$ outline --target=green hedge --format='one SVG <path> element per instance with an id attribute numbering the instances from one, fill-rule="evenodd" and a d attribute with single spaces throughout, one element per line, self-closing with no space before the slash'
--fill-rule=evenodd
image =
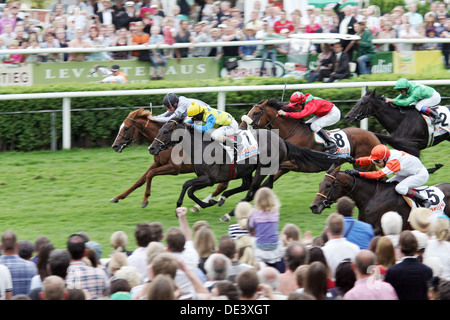
<path id="1" fill-rule="evenodd" d="M 82 148 L 106 147 L 111 145 L 117 134 L 118 129 L 123 120 L 134 107 L 139 106 L 160 105 L 164 95 L 150 96 L 139 95 L 137 96 L 128 96 L 84 98 L 71 98 L 71 104 L 72 110 L 81 109 L 85 111 L 75 111 L 71 112 L 72 134 L 72 146 Z M 67 84 L 55 86 L 5 87 L 0 88 L 0 94 L 81 91 L 154 89 L 158 88 L 224 86 L 290 84 L 304 83 L 303 80 L 288 78 L 268 78 L 252 77 L 244 79 L 229 79 L 225 78 L 214 81 L 199 81 L 195 83 L 184 81 L 173 82 L 165 81 L 121 85 L 103 84 Z M 0 114 L 0 151 L 26 151 L 50 149 L 51 143 L 51 113 L 27 113 L 25 114 Z M 36 100 L 17 100 L 3 101 L 0 108 L 0 113 L 23 111 L 57 110 L 55 124 L 58 148 L 61 149 L 62 139 L 62 99 L 38 99 Z M 228 105 L 226 109 L 240 121 L 241 116 L 249 111 L 252 105 L 263 99 L 270 98 L 276 98 L 281 99 L 282 90 L 275 91 L 244 91 L 228 92 L 226 99 Z M 361 94 L 360 88 L 349 88 L 345 89 L 324 89 L 308 90 L 312 94 L 334 102 L 341 109 L 342 117 L 352 108 Z M 360 81 L 394 81 L 405 75 L 387 74 L 373 74 L 345 80 L 349 82 Z M 448 79 L 448 73 L 444 71 L 430 75 L 407 75 L 408 79 L 412 80 L 429 79 Z M 217 93 L 200 93 L 189 96 L 200 99 L 213 105 L 217 104 Z M 369 119 L 369 130 L 376 132 L 384 131 L 375 119 Z M 396 94 L 391 87 L 379 87 L 376 91 L 391 97 Z M 450 86 L 435 86 L 443 97 L 450 97 Z M 89 110 L 95 108 L 111 108 L 117 108 L 113 110 L 101 111 Z M 342 119 L 335 127 L 345 127 L 349 126 Z M 164 108 L 155 108 L 153 113 L 158 114 L 163 112 Z M 283 100 L 287 101 L 292 92 L 286 92 Z M 342 102 L 346 100 L 353 100 L 353 102 Z M 118 108 L 127 108 L 123 110 Z"/>

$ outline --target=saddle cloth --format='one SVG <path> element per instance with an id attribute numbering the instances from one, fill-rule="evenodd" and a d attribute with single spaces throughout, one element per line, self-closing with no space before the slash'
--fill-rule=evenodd
<path id="1" fill-rule="evenodd" d="M 326 130 L 327 133 L 330 137 L 336 144 L 337 148 L 336 154 L 343 157 L 352 155 L 351 154 L 351 146 L 347 135 L 343 130 L 339 129 L 336 129 L 332 130 Z M 313 132 L 313 136 L 314 140 L 317 144 L 324 144 L 324 140 L 315 132 Z"/>
<path id="2" fill-rule="evenodd" d="M 436 125 L 431 125 L 431 120 L 429 116 L 423 115 L 422 116 L 426 122 L 428 127 L 428 147 L 432 146 L 435 138 L 442 135 L 450 132 L 450 110 L 445 106 L 438 106 L 431 109 L 435 110 L 444 121 Z"/>
<path id="3" fill-rule="evenodd" d="M 234 149 L 224 145 L 224 148 L 231 159 L 235 159 L 236 163 L 256 155 L 260 154 L 259 146 L 254 136 L 250 130 L 239 130 L 235 135 L 230 137 L 234 138 L 237 142 L 237 146 L 236 157 L 235 156 L 235 151 Z"/>
<path id="4" fill-rule="evenodd" d="M 430 201 L 431 205 L 428 209 L 432 212 L 432 219 L 442 215 L 445 215 L 444 211 L 446 206 L 444 199 L 445 196 L 441 189 L 433 186 L 423 186 L 415 189 L 419 194 L 426 198 Z M 411 207 L 411 211 L 419 207 L 415 201 L 408 197 L 403 196 L 408 205 Z"/>

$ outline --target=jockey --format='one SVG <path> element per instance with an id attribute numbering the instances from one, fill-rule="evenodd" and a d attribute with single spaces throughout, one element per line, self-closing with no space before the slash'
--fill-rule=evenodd
<path id="1" fill-rule="evenodd" d="M 315 116 L 307 121 L 305 122 L 310 124 L 311 130 L 317 133 L 325 142 L 324 150 L 332 153 L 336 152 L 337 148 L 335 142 L 331 139 L 323 128 L 327 126 L 331 126 L 339 121 L 341 116 L 340 110 L 332 103 L 326 100 L 313 96 L 310 94 L 304 94 L 298 91 L 291 95 L 290 100 L 291 103 L 283 107 L 284 110 L 278 110 L 279 115 L 297 119 L 301 119 L 314 114 Z M 291 112 L 286 112 L 285 110 L 289 111 Z"/>
<path id="2" fill-rule="evenodd" d="M 236 141 L 226 136 L 236 134 L 239 126 L 237 122 L 229 113 L 212 108 L 208 106 L 203 106 L 193 101 L 187 111 L 188 118 L 185 123 L 187 127 L 191 127 L 199 132 L 206 132 L 212 129 L 216 129 L 211 134 L 211 138 L 216 141 L 220 142 L 224 144 L 227 143 L 235 147 L 236 145 Z M 194 124 L 194 121 L 202 121 L 202 125 Z"/>
<path id="3" fill-rule="evenodd" d="M 402 151 L 394 150 L 390 150 L 387 146 L 380 144 L 373 148 L 370 156 L 358 158 L 353 161 L 349 161 L 362 165 L 374 164 L 379 167 L 384 169 L 366 172 L 361 172 L 355 169 L 348 170 L 349 175 L 359 176 L 371 179 L 379 179 L 393 173 L 395 176 L 386 182 L 392 182 L 397 181 L 398 183 L 395 187 L 396 192 L 402 195 L 405 195 L 419 202 L 419 204 L 427 208 L 431 205 L 429 201 L 412 188 L 420 187 L 425 184 L 429 178 L 429 173 L 422 163 L 419 158 Z"/>
<path id="4" fill-rule="evenodd" d="M 187 111 L 190 106 L 192 102 L 194 102 L 205 107 L 209 107 L 209 105 L 204 102 L 200 100 L 187 98 L 183 96 L 179 97 L 173 93 L 168 93 L 163 100 L 163 106 L 167 108 L 167 111 L 160 115 L 156 116 L 149 115 L 147 119 L 158 122 L 162 122 L 164 123 L 172 119 L 177 118 L 185 118 L 187 115 Z"/>
<path id="5" fill-rule="evenodd" d="M 385 102 L 391 102 L 399 106 L 404 106 L 415 105 L 415 108 L 420 112 L 431 117 L 432 121 L 431 124 L 435 125 L 443 121 L 440 117 L 438 113 L 430 108 L 437 105 L 441 102 L 441 97 L 439 93 L 433 88 L 420 84 L 410 81 L 404 78 L 398 80 L 394 89 L 398 90 L 401 94 L 394 99 L 385 98 Z"/>

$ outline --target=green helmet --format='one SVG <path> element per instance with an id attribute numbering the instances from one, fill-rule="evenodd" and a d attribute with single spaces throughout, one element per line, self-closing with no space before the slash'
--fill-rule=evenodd
<path id="1" fill-rule="evenodd" d="M 403 89 L 408 89 L 409 87 L 409 83 L 407 79 L 403 78 L 402 78 L 398 80 L 394 89 L 398 90 Z"/>

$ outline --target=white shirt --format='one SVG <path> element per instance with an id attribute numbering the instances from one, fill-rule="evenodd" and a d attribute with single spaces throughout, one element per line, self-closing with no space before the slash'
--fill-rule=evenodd
<path id="1" fill-rule="evenodd" d="M 11 274 L 8 267 L 0 264 L 0 297 L 1 299 L 5 299 L 7 290 L 12 292 L 13 288 L 13 287 Z"/>
<path id="2" fill-rule="evenodd" d="M 147 258 L 146 247 L 140 247 L 136 249 L 135 249 L 131 255 L 127 257 L 127 261 L 129 266 L 134 266 L 141 275 L 143 279 L 147 278 Z"/>
<path id="3" fill-rule="evenodd" d="M 348 25 L 352 17 L 351 15 L 346 17 L 342 20 L 342 21 L 339 26 L 339 33 L 343 34 L 347 34 L 348 32 Z"/>
<path id="4" fill-rule="evenodd" d="M 333 279 L 335 276 L 335 272 L 338 265 L 345 259 L 351 259 L 353 262 L 355 257 L 360 250 L 359 246 L 346 240 L 343 236 L 342 238 L 328 240 L 322 248 L 324 254 L 328 265 L 332 273 Z"/>
<path id="5" fill-rule="evenodd" d="M 433 237 L 427 243 L 424 253 L 424 258 L 435 257 L 439 258 L 441 262 L 443 267 L 443 271 L 442 276 L 449 280 L 450 280 L 450 242 L 446 241 L 440 241 Z"/>
<path id="6" fill-rule="evenodd" d="M 185 242 L 184 250 L 180 253 L 172 252 L 171 253 L 181 258 L 184 262 L 187 268 L 189 268 L 195 272 L 198 266 L 200 259 L 199 255 L 194 245 L 193 241 L 190 240 Z M 175 284 L 179 287 L 183 295 L 190 294 L 195 294 L 195 290 L 191 282 L 184 272 L 178 269 L 174 280 Z"/>

